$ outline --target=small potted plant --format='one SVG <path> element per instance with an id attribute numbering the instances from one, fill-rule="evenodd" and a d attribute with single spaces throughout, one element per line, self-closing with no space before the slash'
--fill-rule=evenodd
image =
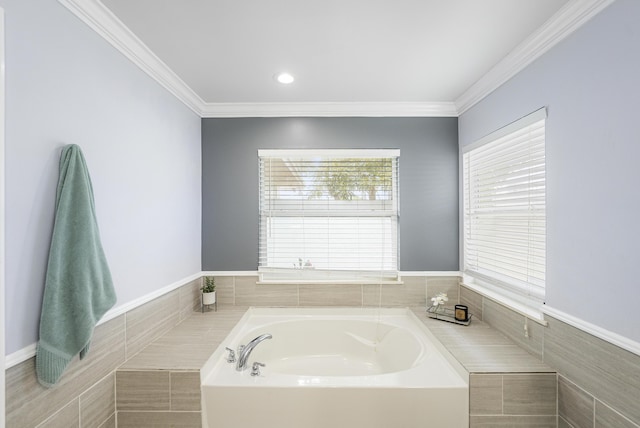
<path id="1" fill-rule="evenodd" d="M 203 301 L 203 305 L 211 305 L 215 304 L 216 300 L 215 283 L 215 278 L 211 276 L 203 277 L 203 284 L 201 288 Z"/>

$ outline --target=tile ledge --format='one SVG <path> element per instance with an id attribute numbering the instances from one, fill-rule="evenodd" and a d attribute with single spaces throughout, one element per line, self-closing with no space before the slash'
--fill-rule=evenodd
<path id="1" fill-rule="evenodd" d="M 509 374 L 534 373 L 557 373 L 557 371 L 535 356 L 531 354 L 519 345 L 506 336 L 483 321 L 475 320 L 468 326 L 462 326 L 425 317 L 421 317 L 424 311 L 423 307 L 412 307 L 411 309 L 414 313 L 426 326 L 440 343 L 464 368 L 470 374 L 492 374 L 496 373 Z M 481 349 L 485 351 L 505 346 L 511 346 L 520 350 L 527 361 L 523 361 L 523 366 L 516 368 L 508 368 L 504 366 L 494 367 L 485 366 L 481 368 L 476 367 L 476 365 L 482 365 L 482 361 L 475 362 L 463 361 L 457 353 L 463 348 L 468 348 Z M 504 340 L 504 344 L 494 345 L 447 346 L 439 335 L 446 331 L 450 331 L 454 329 L 458 335 L 468 335 L 470 336 L 479 331 L 485 334 L 489 331 Z M 430 327 L 432 323 L 441 323 L 443 327 L 434 328 Z"/>

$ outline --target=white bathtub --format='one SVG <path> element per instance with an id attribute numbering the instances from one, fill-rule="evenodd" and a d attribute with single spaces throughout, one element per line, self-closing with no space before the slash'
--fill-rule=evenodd
<path id="1" fill-rule="evenodd" d="M 250 308 L 201 370 L 203 427 L 216 428 L 317 428 L 381 428 L 468 427 L 468 375 L 433 336 L 409 309 L 319 308 Z M 235 364 L 227 364 L 225 346 L 233 349 L 264 333 L 271 333 L 273 338 L 260 343 L 253 351 L 248 361 L 249 368 L 242 372 L 235 371 Z M 264 362 L 260 377 L 250 376 L 252 362 Z"/>

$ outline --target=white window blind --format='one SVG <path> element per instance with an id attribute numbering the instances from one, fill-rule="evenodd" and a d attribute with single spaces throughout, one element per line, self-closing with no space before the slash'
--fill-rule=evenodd
<path id="1" fill-rule="evenodd" d="M 398 279 L 398 166 L 399 150 L 259 150 L 260 202 L 259 269 L 262 281 L 381 281 Z"/>
<path id="2" fill-rule="evenodd" d="M 466 273 L 476 278 L 539 301 L 544 300 L 546 239 L 545 130 L 546 109 L 541 109 L 484 138 L 465 151 L 463 159 L 464 225 L 464 268 Z"/>

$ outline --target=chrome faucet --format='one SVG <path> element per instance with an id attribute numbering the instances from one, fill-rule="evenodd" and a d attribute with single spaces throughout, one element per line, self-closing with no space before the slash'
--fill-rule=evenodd
<path id="1" fill-rule="evenodd" d="M 237 360 L 236 369 L 238 371 L 242 371 L 248 367 L 247 361 L 251 353 L 255 347 L 263 341 L 272 338 L 272 334 L 262 334 L 252 340 L 245 346 L 239 351 L 239 355 Z"/>

